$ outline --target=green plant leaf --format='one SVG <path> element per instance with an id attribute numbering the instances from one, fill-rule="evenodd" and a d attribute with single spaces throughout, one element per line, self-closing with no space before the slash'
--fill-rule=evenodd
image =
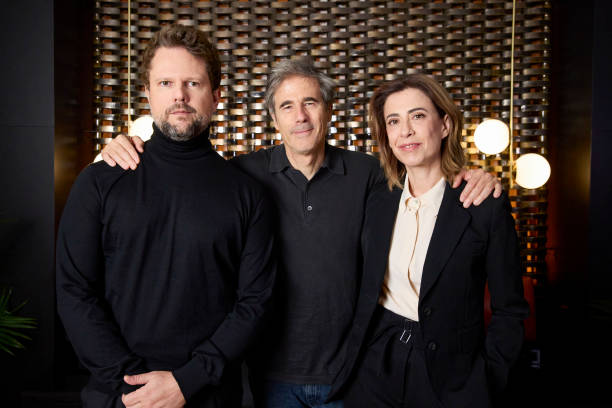
<path id="1" fill-rule="evenodd" d="M 15 338 L 0 332 L 0 344 L 1 344 L 8 347 L 19 348 L 23 348 L 24 346 Z"/>
<path id="2" fill-rule="evenodd" d="M 4 334 L 6 336 L 10 336 L 23 338 L 29 340 L 31 340 L 30 337 L 23 333 L 22 333 L 12 330 L 1 328 L 0 329 L 0 334 Z"/>
<path id="3" fill-rule="evenodd" d="M 0 292 L 0 349 L 11 355 L 15 355 L 10 349 L 21 349 L 26 348 L 18 339 L 32 340 L 29 336 L 21 332 L 22 329 L 32 329 L 36 328 L 36 319 L 30 317 L 16 316 L 14 313 L 20 310 L 28 301 L 21 302 L 16 308 L 9 310 L 9 303 L 12 292 L 12 288 L 3 288 Z"/>
<path id="4" fill-rule="evenodd" d="M 9 354 L 13 356 L 14 356 L 14 353 L 9 349 L 2 345 L 2 343 L 0 343 L 0 349 L 3 350 Z"/>
<path id="5" fill-rule="evenodd" d="M 23 328 L 29 329 L 37 327 L 36 326 L 34 321 L 27 318 L 22 318 L 16 319 L 18 318 L 5 319 L 0 317 L 0 327 Z"/>

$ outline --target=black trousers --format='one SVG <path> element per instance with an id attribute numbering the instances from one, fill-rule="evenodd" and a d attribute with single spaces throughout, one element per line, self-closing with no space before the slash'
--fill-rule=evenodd
<path id="1" fill-rule="evenodd" d="M 366 336 L 366 347 L 357 365 L 356 372 L 346 392 L 344 401 L 346 407 L 398 407 L 433 408 L 442 407 L 431 386 L 427 372 L 421 335 L 418 323 L 396 314 L 378 305 L 372 327 Z"/>

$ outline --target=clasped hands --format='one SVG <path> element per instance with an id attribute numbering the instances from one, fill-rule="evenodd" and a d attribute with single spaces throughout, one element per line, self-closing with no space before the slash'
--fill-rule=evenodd
<path id="1" fill-rule="evenodd" d="M 123 394 L 121 399 L 126 408 L 174 408 L 183 407 L 186 403 L 185 399 L 177 382 L 172 373 L 168 371 L 154 371 L 150 372 L 131 376 L 128 375 L 124 376 L 124 380 L 127 384 L 134 385 L 143 385 L 141 388 L 128 394 Z"/>

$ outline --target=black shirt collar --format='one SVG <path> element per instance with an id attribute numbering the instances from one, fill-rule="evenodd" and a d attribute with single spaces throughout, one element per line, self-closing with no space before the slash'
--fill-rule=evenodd
<path id="1" fill-rule="evenodd" d="M 282 144 L 272 149 L 271 154 L 269 165 L 269 171 L 272 173 L 277 172 L 281 172 L 287 168 L 292 167 L 287 157 L 284 144 Z"/>
<path id="2" fill-rule="evenodd" d="M 341 175 L 345 173 L 345 168 L 343 159 L 336 149 L 325 143 L 325 156 L 321 168 L 327 168 L 333 173 Z M 287 156 L 284 144 L 282 144 L 272 150 L 269 166 L 269 172 L 273 173 L 276 172 L 282 172 L 288 168 L 292 168 Z"/>

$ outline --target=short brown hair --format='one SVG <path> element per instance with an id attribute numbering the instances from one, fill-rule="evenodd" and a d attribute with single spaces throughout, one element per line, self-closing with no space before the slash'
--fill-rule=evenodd
<path id="1" fill-rule="evenodd" d="M 196 57 L 201 59 L 206 63 L 208 76 L 213 90 L 218 89 L 220 85 L 221 77 L 221 65 L 219 56 L 217 50 L 209 41 L 205 33 L 195 28 L 178 24 L 165 25 L 163 28 L 154 34 L 142 55 L 142 61 L 140 67 L 140 78 L 143 82 L 146 88 L 149 88 L 149 74 L 151 67 L 151 62 L 157 50 L 162 47 L 180 47 L 184 48 L 191 54 Z"/>
<path id="2" fill-rule="evenodd" d="M 395 157 L 389 143 L 384 116 L 384 104 L 390 95 L 410 88 L 419 90 L 429 97 L 442 120 L 446 114 L 450 120 L 449 135 L 441 141 L 441 165 L 444 176 L 450 182 L 455 175 L 464 167 L 465 157 L 461 143 L 461 137 L 463 118 L 461 113 L 446 90 L 436 81 L 430 77 L 422 74 L 411 74 L 402 78 L 385 83 L 375 90 L 369 104 L 369 125 L 373 138 L 377 140 L 380 151 L 380 160 L 386 176 L 390 190 L 394 186 L 403 187 L 402 181 L 406 173 L 404 165 Z"/>

